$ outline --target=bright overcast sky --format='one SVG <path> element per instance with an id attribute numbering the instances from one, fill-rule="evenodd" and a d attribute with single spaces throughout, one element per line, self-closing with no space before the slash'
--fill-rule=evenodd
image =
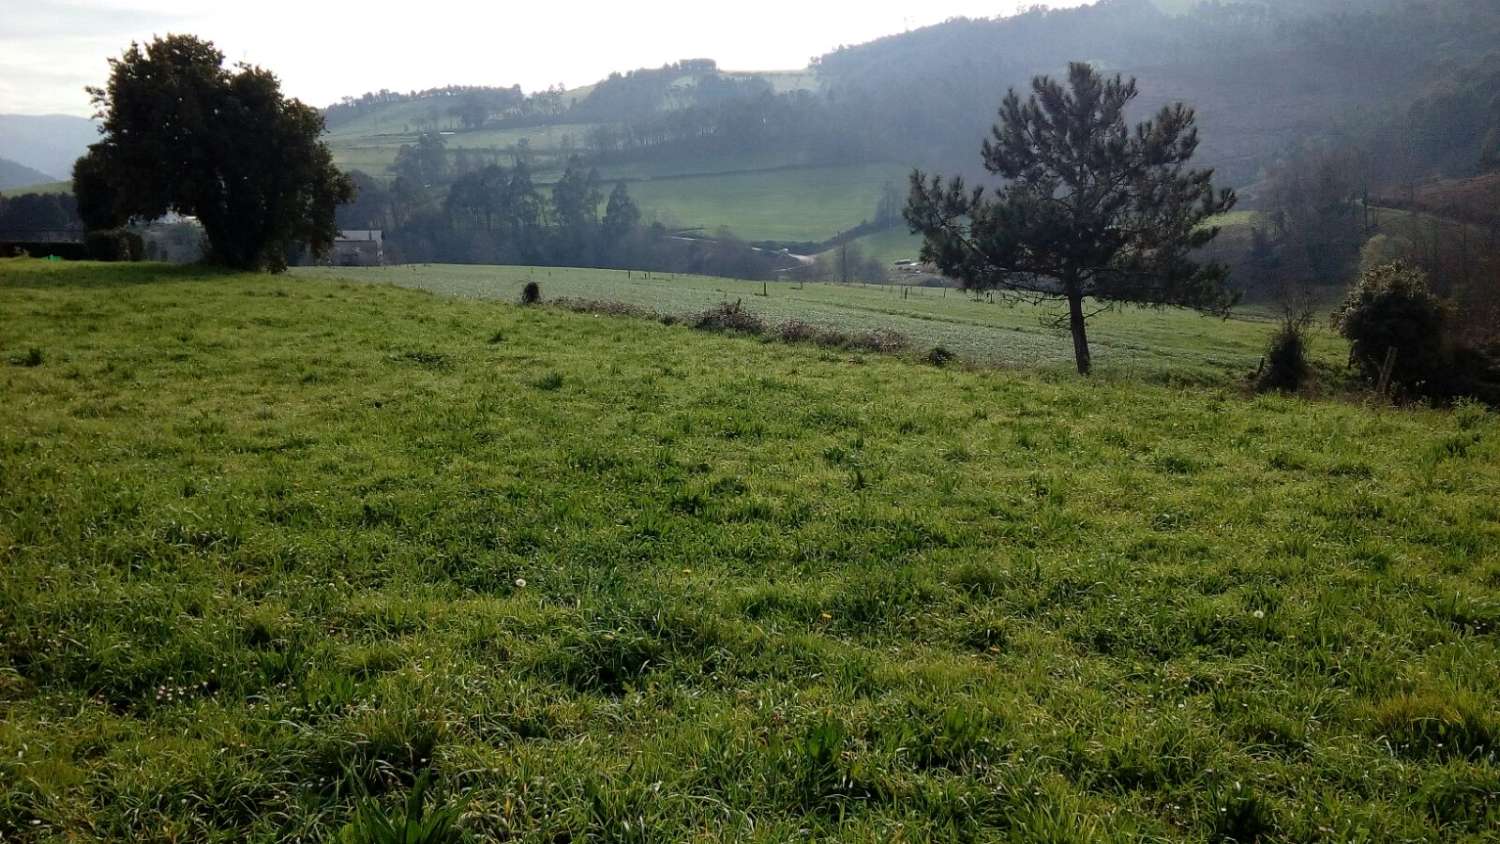
<path id="1" fill-rule="evenodd" d="M 449 84 L 520 85 L 529 92 L 559 83 L 572 87 L 593 81 L 612 71 L 653 66 L 683 58 L 714 58 L 725 69 L 791 69 L 842 44 L 853 44 L 957 16 L 979 17 L 1013 13 L 1033 0 L 928 0 L 841 2 L 774 0 L 730 4 L 661 0 L 629 2 L 489 2 L 469 4 L 444 0 L 350 3 L 194 0 L 0 0 L 0 113 L 88 115 L 91 110 L 82 86 L 104 82 L 107 58 L 118 55 L 130 41 L 171 33 L 192 33 L 213 40 L 230 60 L 257 63 L 279 73 L 286 93 L 322 107 L 344 96 L 385 88 L 405 91 Z M 1053 0 L 1052 6 L 1076 6 L 1083 0 Z"/>

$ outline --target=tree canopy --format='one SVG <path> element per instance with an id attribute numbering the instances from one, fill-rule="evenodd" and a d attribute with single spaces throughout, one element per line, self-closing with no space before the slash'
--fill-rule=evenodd
<path id="1" fill-rule="evenodd" d="M 92 228 L 110 227 L 132 219 L 157 219 L 171 212 L 196 217 L 204 227 L 213 260 L 238 269 L 284 269 L 288 252 L 306 243 L 316 255 L 327 251 L 336 236 L 335 209 L 353 197 L 353 183 L 335 168 L 328 147 L 319 140 L 325 124 L 318 110 L 282 95 L 277 77 L 268 70 L 243 64 L 227 70 L 222 53 L 211 43 L 192 36 L 174 35 L 131 46 L 121 58 L 110 60 L 111 74 L 105 87 L 89 89 L 102 121 L 102 138 L 74 168 L 74 185 L 81 211 Z"/>
<path id="2" fill-rule="evenodd" d="M 1233 303 L 1225 288 L 1227 269 L 1215 263 L 1197 263 L 1189 256 L 1218 234 L 1206 221 L 1234 206 L 1234 192 L 1212 188 L 1212 171 L 1184 169 L 1199 143 L 1193 110 L 1177 103 L 1129 130 L 1124 109 L 1139 94 L 1134 80 L 1104 77 L 1088 64 L 1072 63 L 1067 86 L 1047 76 L 1036 77 L 1026 101 L 1012 88 L 1000 106 L 1000 120 L 981 147 L 984 169 L 1005 181 L 988 197 L 984 187 L 969 189 L 962 179 L 912 173 L 906 217 L 913 231 L 924 235 L 923 257 L 970 288 L 1016 290 L 1067 301 L 1078 372 L 1086 374 L 1091 366 L 1086 329 L 1085 300 L 1222 309 Z"/>

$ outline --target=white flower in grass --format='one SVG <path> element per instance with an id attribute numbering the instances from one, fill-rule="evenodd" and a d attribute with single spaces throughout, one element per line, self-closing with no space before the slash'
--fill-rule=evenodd
<path id="1" fill-rule="evenodd" d="M 515 586 L 518 588 L 525 588 L 527 584 L 526 578 L 518 577 L 515 581 Z"/>

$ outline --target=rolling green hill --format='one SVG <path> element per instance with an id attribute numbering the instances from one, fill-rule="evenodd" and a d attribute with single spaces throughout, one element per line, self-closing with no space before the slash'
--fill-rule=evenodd
<path id="1" fill-rule="evenodd" d="M 402 822 L 414 782 L 431 776 L 427 805 L 482 841 L 1489 841 L 1497 827 L 1500 660 L 1500 425 L 1487 413 L 1389 409 L 1024 371 L 971 370 L 700 333 L 684 325 L 444 297 L 329 278 L 245 276 L 152 266 L 0 261 L 0 491 L 0 834 L 8 840 L 333 840 L 348 822 L 352 840 L 368 840 L 382 814 Z"/>

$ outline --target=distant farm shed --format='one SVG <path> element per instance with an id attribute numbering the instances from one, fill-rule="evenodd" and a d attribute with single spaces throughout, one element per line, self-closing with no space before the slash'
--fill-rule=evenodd
<path id="1" fill-rule="evenodd" d="M 383 234 L 381 230 L 344 230 L 339 232 L 330 255 L 330 262 L 337 266 L 378 266 L 383 264 Z"/>

